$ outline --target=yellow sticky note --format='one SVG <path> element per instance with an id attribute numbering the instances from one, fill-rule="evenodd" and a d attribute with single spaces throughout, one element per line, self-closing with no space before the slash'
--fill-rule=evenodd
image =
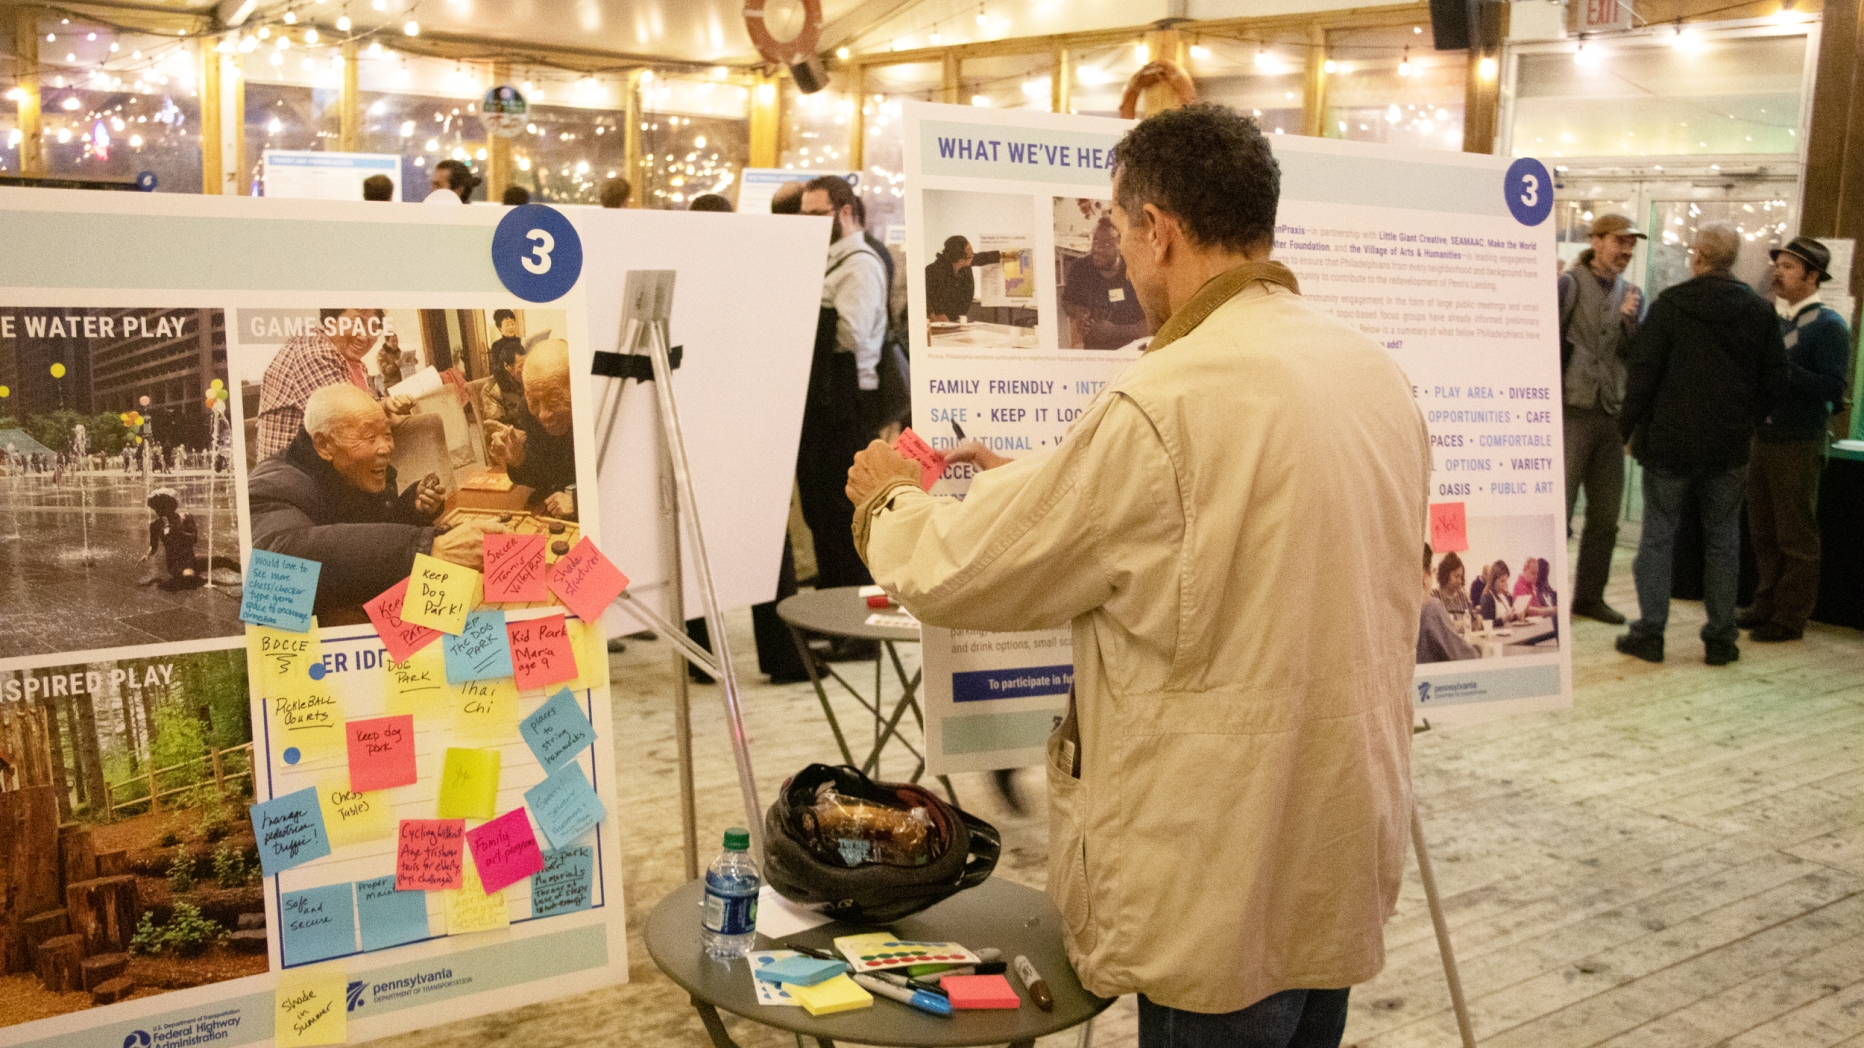
<path id="1" fill-rule="evenodd" d="M 517 736 L 519 716 L 519 693 L 514 678 L 506 677 L 464 683 L 450 686 L 452 714 L 452 734 L 455 738 L 481 740 L 507 740 Z"/>
<path id="2" fill-rule="evenodd" d="M 509 909 L 504 890 L 487 895 L 473 862 L 463 864 L 461 889 L 444 891 L 447 934 L 453 935 L 507 928 L 510 922 Z"/>
<path id="3" fill-rule="evenodd" d="M 401 611 L 401 619 L 458 636 L 463 630 L 467 615 L 481 603 L 483 577 L 479 572 L 423 554 L 417 554 L 411 571 L 409 587 Z"/>
<path id="4" fill-rule="evenodd" d="M 809 986 L 785 984 L 784 988 L 812 1017 L 869 1007 L 873 1004 L 873 997 L 846 974 L 842 974 L 826 981 Z"/>
<path id="5" fill-rule="evenodd" d="M 442 645 L 437 641 L 419 650 L 405 662 L 385 661 L 385 672 L 388 678 L 387 709 L 390 714 L 412 714 L 419 718 L 442 715 L 449 705 L 450 695 L 447 683 Z"/>
<path id="6" fill-rule="evenodd" d="M 500 776 L 500 750 L 489 749 L 448 748 L 445 755 L 438 801 L 437 817 L 442 818 L 468 818 L 488 820 L 496 816 L 496 799 Z"/>
<path id="7" fill-rule="evenodd" d="M 573 691 L 608 686 L 608 665 L 607 638 L 600 622 L 590 623 L 577 619 L 570 619 L 567 624 L 579 674 L 577 678 L 563 685 Z"/>
<path id="8" fill-rule="evenodd" d="M 351 791 L 346 777 L 327 776 L 319 778 L 317 785 L 319 803 L 328 839 L 333 848 L 395 836 L 396 823 L 385 791 L 361 793 Z"/>
<path id="9" fill-rule="evenodd" d="M 345 994 L 348 980 L 346 965 L 332 964 L 281 972 L 276 983 L 274 1037 L 277 1048 L 342 1044 L 347 1042 Z"/>
<path id="10" fill-rule="evenodd" d="M 261 697 L 301 694 L 313 685 L 309 672 L 312 666 L 321 665 L 322 657 L 317 621 L 313 617 L 309 632 L 295 633 L 259 625 L 248 625 L 246 633 L 249 660 L 258 668 Z"/>
<path id="11" fill-rule="evenodd" d="M 347 764 L 347 746 L 343 709 L 333 690 L 323 682 L 313 682 L 306 679 L 304 688 L 293 693 L 265 699 L 270 715 L 271 749 L 288 767 L 328 758 L 340 758 Z"/>

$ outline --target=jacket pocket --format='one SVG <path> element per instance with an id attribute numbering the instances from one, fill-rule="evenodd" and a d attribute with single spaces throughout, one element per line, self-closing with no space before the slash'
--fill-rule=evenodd
<path id="1" fill-rule="evenodd" d="M 1061 914 L 1069 945 L 1081 954 L 1091 951 L 1094 941 L 1085 869 L 1084 800 L 1081 781 L 1072 775 L 1072 759 L 1064 759 L 1066 750 L 1058 730 L 1047 742 L 1047 770 L 1050 813 L 1050 845 L 1047 862 L 1049 895 Z"/>

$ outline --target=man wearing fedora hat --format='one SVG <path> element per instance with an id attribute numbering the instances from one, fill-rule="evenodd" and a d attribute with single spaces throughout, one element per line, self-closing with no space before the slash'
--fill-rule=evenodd
<path id="1" fill-rule="evenodd" d="M 1624 395 L 1626 353 L 1642 314 L 1642 294 L 1622 277 L 1642 234 L 1625 215 L 1607 213 L 1593 220 L 1589 246 L 1558 279 L 1562 371 L 1567 521 L 1569 526 L 1579 491 L 1585 489 L 1586 509 L 1575 580 L 1572 614 L 1621 625 L 1626 618 L 1603 600 L 1616 538 L 1625 475 L 1624 452 L 1617 419 Z"/>
<path id="2" fill-rule="evenodd" d="M 1820 573 L 1820 533 L 1816 515 L 1818 487 L 1827 443 L 1826 427 L 1833 407 L 1842 397 L 1850 337 L 1844 317 L 1819 301 L 1819 286 L 1830 278 L 1830 250 L 1817 239 L 1802 236 L 1771 252 L 1774 263 L 1772 285 L 1791 374 L 1788 389 L 1757 428 L 1752 447 L 1746 495 L 1749 530 L 1759 567 L 1759 583 L 1753 603 L 1737 620 L 1755 642 L 1799 640 L 1816 602 Z"/>

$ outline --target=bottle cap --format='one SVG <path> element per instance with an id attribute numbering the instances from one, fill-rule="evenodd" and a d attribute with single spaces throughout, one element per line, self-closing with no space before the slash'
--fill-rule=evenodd
<path id="1" fill-rule="evenodd" d="M 724 849 L 732 851 L 748 851 L 750 840 L 748 830 L 741 828 L 730 828 L 724 832 Z"/>

